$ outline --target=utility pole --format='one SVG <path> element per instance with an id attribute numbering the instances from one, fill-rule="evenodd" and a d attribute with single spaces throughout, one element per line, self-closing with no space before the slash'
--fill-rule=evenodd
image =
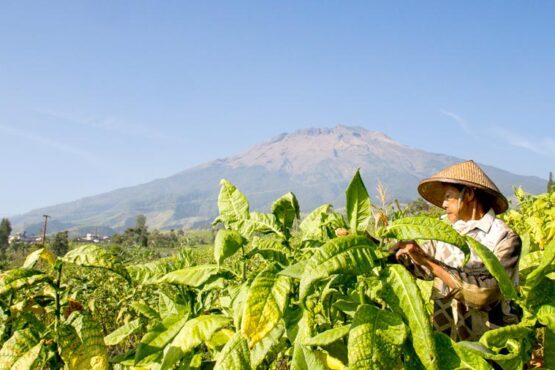
<path id="1" fill-rule="evenodd" d="M 42 243 L 43 247 L 45 246 L 47 225 L 47 221 L 50 216 L 45 214 L 44 216 L 43 214 L 44 219 L 43 232 Z"/>

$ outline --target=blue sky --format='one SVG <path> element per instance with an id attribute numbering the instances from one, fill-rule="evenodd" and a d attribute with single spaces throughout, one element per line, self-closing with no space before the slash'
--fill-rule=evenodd
<path id="1" fill-rule="evenodd" d="M 10 215 L 170 175 L 197 164 L 241 152 L 280 133 L 308 127 L 360 126 L 383 132 L 405 145 L 494 165 L 515 173 L 545 177 L 555 168 L 555 24 L 555 5 L 549 2 L 465 1 L 396 2 L 338 1 L 180 1 L 30 2 L 4 1 L 0 5 L 0 215 Z"/>

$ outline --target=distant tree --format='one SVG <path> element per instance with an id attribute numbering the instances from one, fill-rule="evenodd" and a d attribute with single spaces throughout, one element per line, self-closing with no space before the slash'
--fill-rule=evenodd
<path id="1" fill-rule="evenodd" d="M 422 198 L 418 197 L 417 199 L 407 204 L 407 209 L 410 214 L 416 214 L 426 212 L 430 210 L 431 209 L 431 205 Z"/>
<path id="2" fill-rule="evenodd" d="M 136 217 L 135 233 L 136 235 L 136 241 L 140 246 L 147 247 L 148 243 L 148 230 L 146 224 L 146 216 L 145 216 L 141 214 Z"/>
<path id="3" fill-rule="evenodd" d="M 52 249 L 54 253 L 58 256 L 62 256 L 66 254 L 68 252 L 69 248 L 69 242 L 68 231 L 62 231 L 64 232 L 59 232 L 55 234 L 54 239 L 52 243 Z"/>
<path id="4" fill-rule="evenodd" d="M 0 222 L 0 258 L 4 259 L 5 257 L 6 251 L 9 246 L 9 237 L 11 233 L 12 230 L 10 222 L 7 218 L 3 218 Z"/>
<path id="5" fill-rule="evenodd" d="M 555 183 L 553 179 L 553 174 L 551 171 L 549 174 L 549 179 L 547 185 L 547 192 L 549 193 L 555 191 Z"/>

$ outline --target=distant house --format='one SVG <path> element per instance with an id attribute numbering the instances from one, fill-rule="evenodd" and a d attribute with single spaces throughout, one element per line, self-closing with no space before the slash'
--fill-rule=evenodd
<path id="1" fill-rule="evenodd" d="M 83 236 L 78 236 L 74 241 L 78 243 L 107 243 L 111 241 L 110 237 L 105 235 L 103 236 L 96 235 L 91 233 L 88 233 Z"/>
<path id="2" fill-rule="evenodd" d="M 10 235 L 9 240 L 9 244 L 17 243 L 32 244 L 39 243 L 42 241 L 42 237 L 38 237 L 34 235 L 27 235 L 25 230 L 21 233 L 17 233 Z"/>

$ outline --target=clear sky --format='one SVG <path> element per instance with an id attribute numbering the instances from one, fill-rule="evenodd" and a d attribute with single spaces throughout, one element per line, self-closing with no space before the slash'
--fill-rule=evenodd
<path id="1" fill-rule="evenodd" d="M 197 164 L 234 154 L 281 133 L 308 127 L 360 126 L 383 132 L 405 145 L 494 165 L 515 173 L 545 177 L 555 167 L 555 3 L 546 1 L 522 2 L 494 1 L 293 1 L 2 1 L 0 9 L 0 215 L 10 215 L 168 176 Z"/>

